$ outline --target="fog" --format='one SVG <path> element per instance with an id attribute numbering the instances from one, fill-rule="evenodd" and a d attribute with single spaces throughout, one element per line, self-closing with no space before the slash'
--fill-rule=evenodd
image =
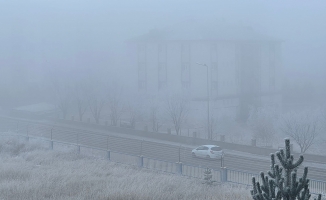
<path id="1" fill-rule="evenodd" d="M 299 153 L 307 157 L 311 181 L 312 192 L 325 192 L 325 175 L 326 110 L 326 1 L 282 0 L 207 0 L 203 1 L 195 0 L 0 0 L 0 134 L 23 136 L 27 141 L 42 137 L 51 150 L 64 149 L 63 145 L 69 145 L 79 154 L 84 151 L 101 152 L 107 160 L 130 164 L 152 170 L 164 170 L 162 166 L 172 167 L 164 172 L 185 175 L 183 166 L 189 165 L 187 170 L 200 173 L 205 167 L 212 168 L 222 182 L 228 181 L 245 185 L 256 182 L 233 182 L 232 177 L 237 179 L 250 178 L 270 162 L 266 160 L 270 154 L 282 148 L 286 148 L 287 166 L 292 163 L 289 150 L 295 153 L 296 160 Z M 24 160 L 33 162 L 33 168 L 40 169 L 48 165 L 57 169 L 55 163 L 39 162 L 25 157 L 24 145 L 17 145 L 11 149 L 22 149 Z M 128 188 L 119 188 L 119 194 L 134 195 Z M 108 172 L 105 177 L 100 174 L 88 174 L 98 180 L 111 176 Z M 149 188 L 133 184 L 139 193 Z M 133 182 L 125 174 L 122 179 L 129 185 Z M 180 193 L 180 188 L 169 185 L 167 191 L 173 189 Z M 4 194 L 18 193 L 9 187 L 10 192 Z M 148 167 L 151 158 L 154 168 Z M 24 177 L 35 177 L 24 172 Z M 4 142 L 9 146 L 16 143 Z M 230 171 L 237 176 L 227 175 Z M 206 144 L 218 145 L 199 146 Z"/>
<path id="2" fill-rule="evenodd" d="M 0 60 L 1 64 L 1 79 L 2 88 L 13 88 L 22 86 L 31 88 L 44 87 L 52 82 L 84 77 L 95 79 L 101 78 L 128 87 L 136 82 L 126 82 L 132 74 L 124 73 L 133 66 L 126 61 L 129 55 L 126 41 L 147 33 L 152 30 L 163 30 L 189 20 L 196 20 L 203 23 L 212 25 L 216 23 L 229 24 L 240 27 L 249 27 L 256 32 L 282 41 L 281 60 L 282 74 L 280 75 L 283 83 L 298 85 L 311 85 L 317 93 L 322 93 L 325 85 L 326 64 L 326 26 L 323 21 L 326 17 L 325 9 L 326 3 L 319 1 L 310 2 L 304 1 L 234 1 L 196 1 L 192 0 L 180 1 L 133 1 L 67 0 L 49 0 L 45 1 L 35 0 L 20 1 L 16 0 L 10 1 L 1 0 L 0 8 L 1 34 Z M 32 103 L 36 103 L 50 100 L 41 95 L 39 100 L 33 99 L 25 103 L 19 100 L 15 105 L 12 100 L 18 100 L 20 96 L 11 96 L 10 101 L 6 93 L 1 93 L 2 107 L 6 107 L 9 100 L 11 107 Z M 28 89 L 23 89 L 28 95 Z"/>

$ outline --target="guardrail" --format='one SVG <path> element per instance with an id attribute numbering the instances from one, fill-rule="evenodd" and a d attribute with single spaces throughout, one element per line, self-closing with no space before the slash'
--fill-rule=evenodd
<path id="1" fill-rule="evenodd" d="M 55 118 L 46 119 L 56 123 L 58 123 L 62 125 L 79 127 L 85 129 L 89 129 L 101 131 L 106 131 L 125 134 L 142 137 L 147 137 L 159 140 L 162 140 L 170 142 L 176 142 L 181 144 L 192 145 L 199 145 L 208 143 L 213 144 L 220 146 L 225 149 L 229 149 L 244 152 L 261 155 L 268 156 L 278 150 L 268 147 L 258 147 L 257 145 L 241 144 L 230 142 L 226 142 L 223 138 L 211 140 L 196 137 L 188 135 L 189 136 L 181 135 L 176 135 L 164 133 L 152 132 L 147 130 L 132 129 L 123 127 L 111 126 L 106 123 L 95 124 L 88 122 L 82 122 L 74 120 L 66 120 Z M 315 162 L 322 164 L 326 164 L 326 156 L 313 154 L 309 154 L 305 153 L 305 161 Z M 13 118 L 8 116 L 0 116 L 0 120 L 4 120 L 9 119 L 13 120 L 14 119 L 18 120 L 17 118 Z M 293 152 L 294 156 L 299 156 L 300 153 Z M 34 119 L 33 123 L 37 123 L 36 119 Z M 22 121 L 24 119 L 18 119 Z M 38 119 L 39 122 L 42 119 Z M 25 117 L 25 122 L 27 119 Z"/>
<path id="2" fill-rule="evenodd" d="M 78 153 L 80 153 L 82 148 L 93 149 L 106 152 L 107 159 L 116 162 L 128 164 L 146 168 L 158 170 L 170 173 L 178 174 L 202 179 L 204 174 L 203 172 L 206 167 L 201 166 L 201 161 L 196 165 L 185 164 L 180 161 L 187 160 L 186 156 L 191 151 L 189 149 L 163 144 L 158 145 L 157 143 L 145 141 L 141 141 L 134 139 L 121 138 L 102 134 L 91 134 L 88 132 L 81 130 L 77 133 L 76 130 L 62 130 L 56 127 L 37 124 L 37 125 L 21 121 L 17 122 L 9 120 L 10 121 L 0 123 L 0 131 L 6 131 L 11 130 L 18 136 L 24 137 L 29 140 L 31 138 L 38 138 L 48 142 L 51 149 L 54 149 L 55 143 L 60 144 L 75 145 Z M 258 175 L 251 172 L 233 169 L 230 169 L 223 167 L 216 168 L 216 164 L 212 171 L 214 180 L 218 182 L 228 182 L 246 185 L 251 185 L 251 179 L 254 175 L 258 181 L 259 180 Z M 318 180 L 310 179 L 310 191 L 313 193 L 325 193 L 326 189 L 326 182 Z M 172 160 L 165 159 L 167 154 Z M 123 144 L 128 140 L 128 145 Z M 163 158 L 158 160 L 157 157 Z M 124 152 L 120 151 L 122 148 Z"/>
<path id="3" fill-rule="evenodd" d="M 109 151 L 105 149 L 89 146 L 61 141 L 39 137 L 36 137 L 32 135 L 23 135 L 13 133 L 15 134 L 1 134 L 1 136 L 11 136 L 9 137 L 15 136 L 22 137 L 29 141 L 33 139 L 41 140 L 47 142 L 51 150 L 55 150 L 55 145 L 60 144 L 72 146 L 76 146 L 76 153 L 81 153 L 83 149 L 88 149 L 101 151 L 106 152 L 105 157 L 110 161 L 131 165 L 137 166 L 141 168 L 145 168 L 149 169 L 158 170 L 163 172 L 175 174 L 202 179 L 203 177 L 203 173 L 206 168 L 197 166 L 185 165 L 180 162 L 173 162 L 145 157 L 141 155 L 137 155 L 139 156 L 113 151 Z M 221 178 L 220 180 L 222 170 L 213 170 L 213 179 L 218 182 L 221 182 Z"/>
<path id="4" fill-rule="evenodd" d="M 120 163 L 137 166 L 141 168 L 144 168 L 161 171 L 167 173 L 181 175 L 200 179 L 204 179 L 204 170 L 207 168 L 203 167 L 184 164 L 180 162 L 172 162 L 140 156 L 137 156 L 119 152 L 114 152 L 108 151 L 104 149 L 98 148 L 66 142 L 51 140 L 45 138 L 29 136 L 17 134 L 8 134 L 5 136 L 17 136 L 22 137 L 29 141 L 31 139 L 39 139 L 44 141 L 49 142 L 49 148 L 53 150 L 55 149 L 55 144 L 73 145 L 77 147 L 76 150 L 77 153 L 81 153 L 81 149 L 84 148 L 93 150 L 106 151 L 106 159 L 113 162 Z M 259 182 L 261 181 L 258 174 L 240 170 L 230 169 L 224 167 L 219 170 L 213 169 L 211 174 L 213 175 L 212 180 L 221 183 L 227 182 L 231 183 L 244 185 L 250 187 L 252 184 L 252 177 L 255 177 Z M 321 194 L 325 195 L 326 187 L 326 182 L 312 179 L 310 182 L 310 190 L 312 194 Z"/>

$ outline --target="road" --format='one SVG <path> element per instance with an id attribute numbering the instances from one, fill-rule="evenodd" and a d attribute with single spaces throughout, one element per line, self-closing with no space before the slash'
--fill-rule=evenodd
<path id="1" fill-rule="evenodd" d="M 219 169 L 222 165 L 230 169 L 246 171 L 254 174 L 258 174 L 261 171 L 267 172 L 270 168 L 270 158 L 231 150 L 225 150 L 225 155 L 223 160 L 209 160 L 197 158 L 193 158 L 191 155 L 191 150 L 196 146 L 185 145 L 181 145 L 177 143 L 162 141 L 141 137 L 98 130 L 94 131 L 86 128 L 79 128 L 75 126 L 65 125 L 46 121 L 40 122 L 9 119 L 0 118 L 0 131 L 4 131 L 11 130 L 16 132 L 16 133 L 36 136 L 64 142 L 75 143 L 101 149 L 133 155 L 142 155 L 145 157 L 172 162 L 181 162 L 186 165 L 208 167 L 214 169 Z M 303 165 L 309 167 L 309 178 L 317 180 L 326 181 L 326 164 L 320 164 L 309 162 L 304 162 Z M 304 167 L 300 167 L 298 171 L 300 176 L 301 170 Z"/>

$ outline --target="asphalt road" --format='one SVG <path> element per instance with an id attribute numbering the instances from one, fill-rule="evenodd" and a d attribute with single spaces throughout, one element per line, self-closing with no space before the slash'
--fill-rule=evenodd
<path id="1" fill-rule="evenodd" d="M 172 162 L 181 162 L 186 165 L 208 167 L 212 169 L 218 169 L 222 166 L 232 169 L 249 172 L 254 174 L 258 174 L 262 171 L 267 172 L 270 168 L 270 158 L 268 158 L 251 154 L 244 154 L 240 152 L 236 152 L 231 150 L 225 150 L 225 157 L 221 160 L 211 160 L 191 157 L 191 151 L 195 146 L 186 146 L 170 142 L 153 140 L 149 138 L 143 138 L 135 136 L 126 135 L 104 131 L 96 131 L 83 128 L 81 129 L 76 127 L 48 122 L 18 121 L 13 119 L 8 119 L 0 118 L 0 131 L 5 131 L 9 130 L 14 131 L 19 134 L 36 136 L 64 142 L 75 143 L 100 149 L 123 153 L 133 155 L 142 155 L 145 157 Z M 308 175 L 310 179 L 326 181 L 326 169 L 324 166 L 314 167 L 313 163 L 304 163 L 302 164 L 309 167 L 309 171 Z M 300 176 L 300 174 L 304 166 L 301 166 L 298 171 Z"/>

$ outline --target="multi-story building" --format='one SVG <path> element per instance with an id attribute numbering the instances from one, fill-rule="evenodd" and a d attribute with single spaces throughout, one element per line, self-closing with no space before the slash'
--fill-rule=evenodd
<path id="1" fill-rule="evenodd" d="M 282 78 L 281 57 L 281 41 L 254 32 L 251 28 L 235 27 L 216 25 L 212 25 L 206 26 L 195 21 L 190 21 L 175 26 L 165 30 L 153 30 L 146 34 L 127 41 L 129 53 L 130 74 L 136 76 L 130 76 L 131 80 L 136 84 L 134 89 L 146 94 L 163 95 L 170 91 L 184 92 L 191 95 L 192 99 L 205 102 L 207 99 L 207 86 L 209 89 L 209 98 L 213 105 L 212 109 L 229 110 L 242 119 L 247 115 L 249 106 L 257 106 L 272 105 L 281 108 L 281 82 Z"/>

